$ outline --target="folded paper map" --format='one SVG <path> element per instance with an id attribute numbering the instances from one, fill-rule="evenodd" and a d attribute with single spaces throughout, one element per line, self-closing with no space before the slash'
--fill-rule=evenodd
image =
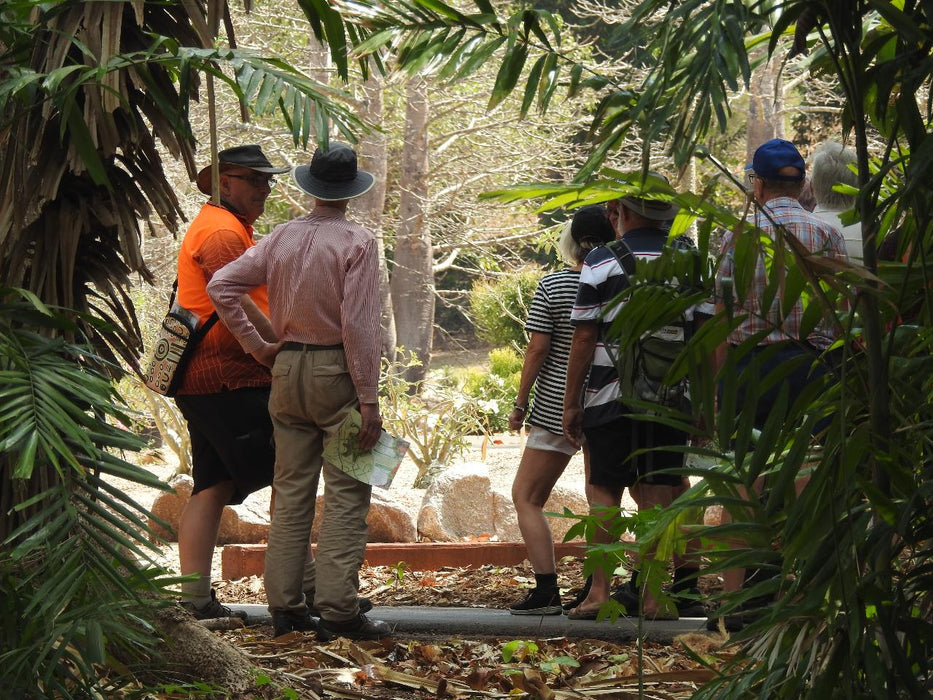
<path id="1" fill-rule="evenodd" d="M 369 451 L 363 451 L 360 447 L 359 441 L 362 419 L 358 411 L 352 410 L 341 424 L 335 438 L 324 444 L 323 459 L 358 480 L 372 485 L 388 488 L 408 450 L 409 443 L 383 431 L 375 446 Z"/>

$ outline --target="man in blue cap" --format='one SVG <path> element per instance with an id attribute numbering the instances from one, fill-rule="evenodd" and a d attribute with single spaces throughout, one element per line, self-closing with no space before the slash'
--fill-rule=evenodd
<path id="1" fill-rule="evenodd" d="M 820 380 L 826 373 L 825 364 L 817 361 L 836 339 L 835 328 L 825 318 L 805 334 L 800 333 L 805 309 L 799 296 L 791 306 L 784 302 L 782 292 L 768 294 L 771 277 L 768 268 L 776 264 L 777 256 L 762 250 L 752 279 L 744 296 L 740 299 L 731 281 L 736 273 L 734 255 L 737 236 L 757 234 L 758 228 L 774 242 L 775 249 L 784 247 L 784 260 L 793 259 L 785 235 L 789 234 L 811 254 L 846 260 L 844 237 L 837 228 L 805 209 L 798 201 L 806 177 L 806 163 L 794 144 L 782 139 L 772 139 L 761 145 L 755 152 L 751 168 L 746 173 L 749 183 L 749 195 L 757 206 L 748 223 L 726 234 L 723 240 L 722 257 L 716 280 L 717 309 L 723 309 L 725 296 L 732 297 L 735 315 L 745 317 L 728 337 L 719 354 L 720 365 L 731 349 L 757 337 L 757 346 L 737 361 L 737 373 L 741 374 L 749 365 L 758 364 L 759 377 L 766 377 L 772 370 L 804 355 L 814 361 L 800 362 L 796 370 L 788 374 L 758 398 L 755 416 L 755 427 L 760 429 L 773 411 L 779 392 L 787 384 L 791 397 L 797 397 L 809 383 Z M 745 569 L 724 572 L 724 591 L 737 591 L 745 580 Z M 738 614 L 725 618 L 728 631 L 740 630 L 744 623 L 743 615 Z M 737 405 L 745 403 L 741 387 Z M 712 617 L 710 627 L 714 627 L 717 621 Z M 764 484 L 756 484 L 756 489 L 761 490 Z"/>

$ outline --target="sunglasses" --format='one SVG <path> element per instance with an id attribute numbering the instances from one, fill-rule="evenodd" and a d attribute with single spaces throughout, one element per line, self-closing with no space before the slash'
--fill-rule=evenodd
<path id="1" fill-rule="evenodd" d="M 245 181 L 254 187 L 260 189 L 267 186 L 271 189 L 276 183 L 275 178 L 268 177 L 260 175 L 243 175 L 224 173 L 227 177 L 229 177 Z"/>

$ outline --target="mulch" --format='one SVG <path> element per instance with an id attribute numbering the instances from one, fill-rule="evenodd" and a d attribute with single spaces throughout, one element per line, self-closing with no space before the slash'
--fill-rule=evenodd
<path id="1" fill-rule="evenodd" d="M 616 644 L 602 640 L 561 638 L 528 640 L 440 638 L 394 638 L 376 642 L 353 642 L 341 639 L 321 645 L 313 633 L 294 633 L 272 640 L 270 627 L 262 625 L 220 633 L 250 658 L 279 697 L 338 698 L 410 700 L 432 698 L 538 698 L 549 700 L 568 698 L 634 698 L 641 688 L 645 698 L 688 698 L 705 682 L 712 678 L 720 661 L 732 655 L 719 635 L 686 635 L 671 646 L 651 644 Z M 412 571 L 404 567 L 364 567 L 360 573 L 360 592 L 378 606 L 438 606 L 504 608 L 521 599 L 535 580 L 528 562 L 518 566 L 449 567 L 436 571 Z M 260 576 L 216 583 L 218 595 L 224 602 L 267 604 Z M 558 564 L 558 578 L 568 600 L 583 583 L 582 561 L 568 556 Z M 712 591 L 719 583 L 701 579 L 701 590 Z"/>

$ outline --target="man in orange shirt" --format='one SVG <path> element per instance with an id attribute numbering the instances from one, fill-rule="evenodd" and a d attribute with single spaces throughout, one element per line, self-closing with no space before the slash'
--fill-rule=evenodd
<path id="1" fill-rule="evenodd" d="M 271 379 L 269 370 L 242 349 L 224 323 L 214 323 L 194 350 L 174 400 L 187 421 L 193 460 L 194 489 L 181 517 L 178 534 L 181 575 L 201 574 L 199 580 L 182 583 L 182 605 L 200 620 L 235 614 L 219 603 L 211 586 L 211 562 L 224 506 L 242 502 L 248 494 L 272 483 L 274 454 L 268 404 Z M 254 245 L 252 224 L 262 215 L 275 175 L 289 171 L 287 167 L 274 168 L 257 145 L 245 145 L 223 150 L 218 154 L 220 205 L 208 201 L 192 222 L 182 242 L 178 262 L 178 304 L 198 315 L 203 325 L 216 312 L 205 288 L 215 272 Z M 266 340 L 277 341 L 268 319 L 267 288 L 259 287 L 240 299 L 244 309 Z M 211 194 L 212 167 L 208 166 L 198 173 L 197 187 L 204 194 Z"/>

